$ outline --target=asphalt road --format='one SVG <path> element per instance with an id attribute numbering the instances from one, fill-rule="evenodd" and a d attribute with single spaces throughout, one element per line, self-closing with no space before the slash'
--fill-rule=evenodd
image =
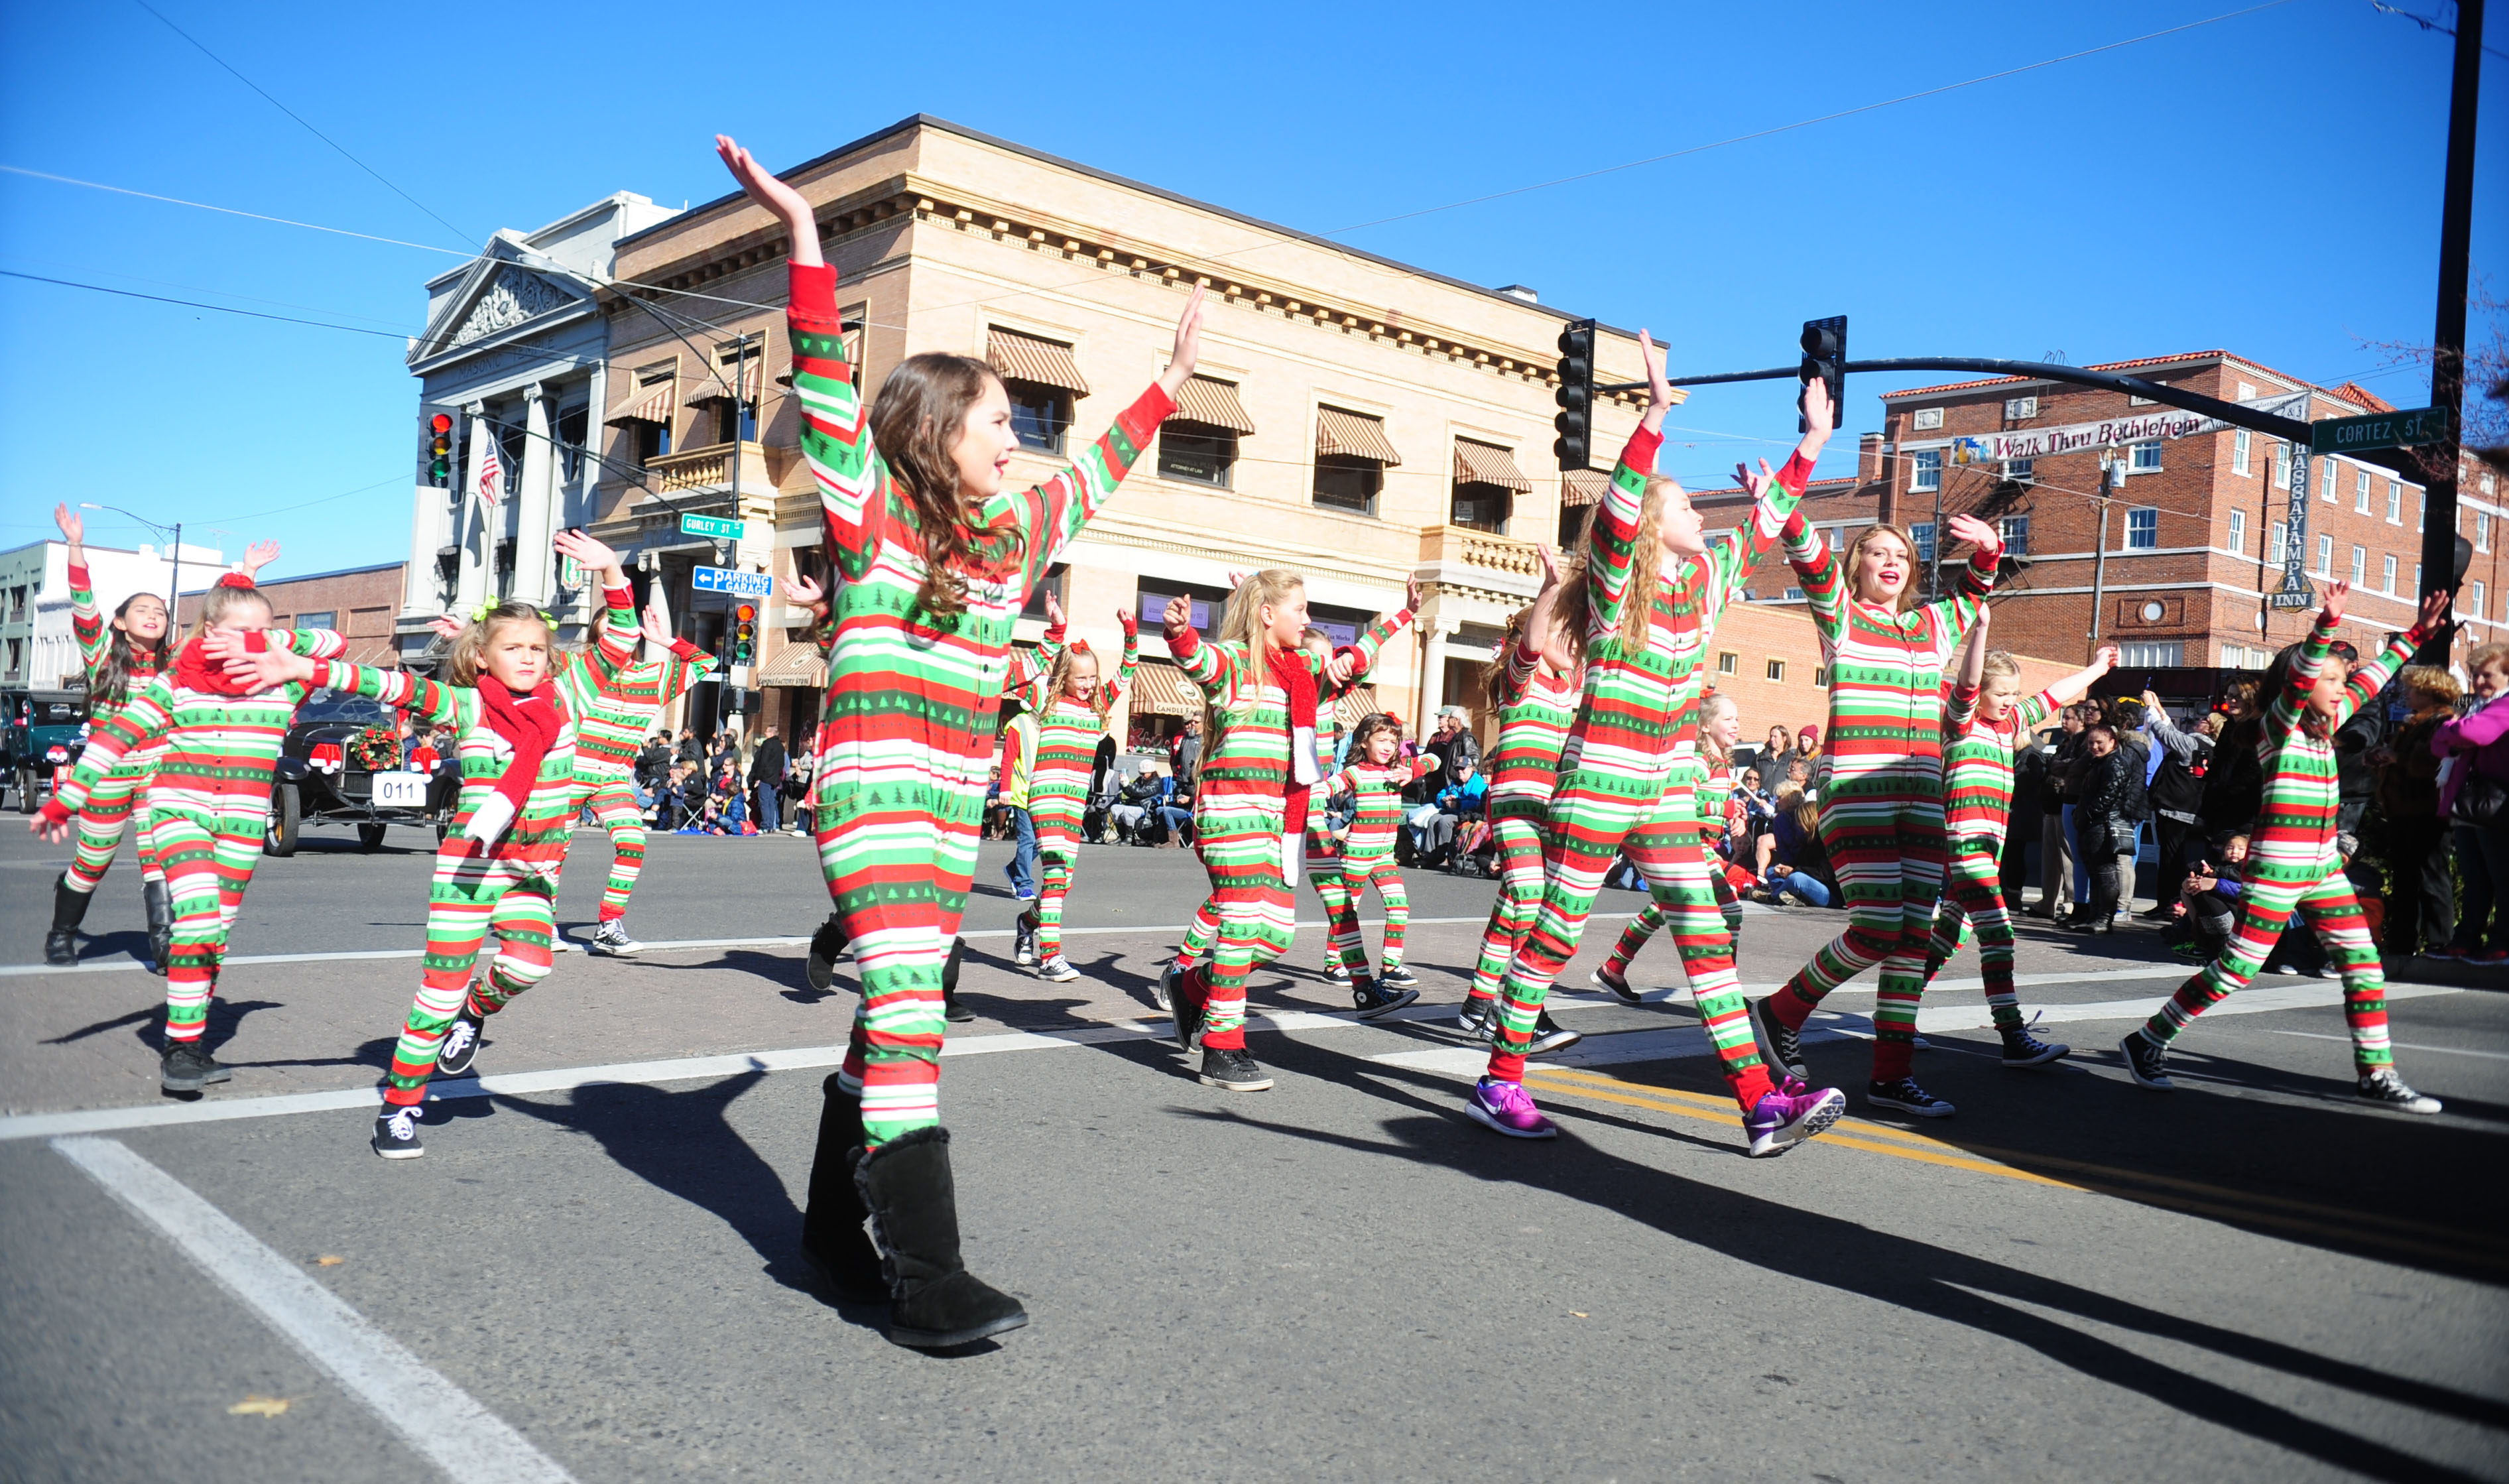
<path id="1" fill-rule="evenodd" d="M 2394 988 L 2400 1064 L 2450 1111 L 2416 1120 L 2353 1106 L 2336 985 L 2280 977 L 2234 997 L 2182 1041 L 2174 1097 L 2131 1088 L 2113 1047 L 2181 973 L 2141 930 L 2094 945 L 2028 928 L 2023 1000 L 2078 1057 L 2039 1074 L 1998 1067 L 1968 954 L 1929 996 L 1919 1074 L 1963 1110 L 1944 1123 L 1854 1119 L 1784 1160 L 1750 1162 L 1683 997 L 1633 1011 L 1578 991 L 1558 1008 L 1589 1039 L 1528 1079 L 1564 1132 L 1551 1145 L 1500 1141 L 1458 1113 L 1477 1057 L 1448 1021 L 1490 885 L 1414 874 L 1412 958 L 1428 984 L 1418 1015 L 1361 1026 L 1318 977 L 1319 934 L 1254 980 L 1255 1054 L 1282 1078 L 1268 1094 L 1217 1094 L 1149 1035 L 1148 983 L 1203 884 L 1185 852 L 1090 849 L 1071 907 L 1078 983 L 1049 985 L 1012 969 L 994 845 L 969 914 L 971 1025 L 953 1027 L 943 1088 L 972 1267 L 1028 1302 L 1031 1326 L 955 1356 L 904 1353 L 879 1338 L 878 1314 L 822 1302 L 794 1251 L 821 1079 L 843 1040 L 852 995 L 808 990 L 794 944 L 825 911 L 805 841 L 658 838 L 629 923 L 654 947 L 632 962 L 573 956 L 494 1023 L 476 1072 L 430 1107 L 427 1159 L 388 1165 L 365 1149 L 376 1073 L 415 981 L 429 859 L 414 832 L 407 852 L 328 844 L 264 866 L 245 903 L 211 1033 L 237 1079 L 187 1104 L 154 1092 L 155 980 L 128 964 L 141 923 L 127 859 L 102 891 L 80 971 L 43 971 L 39 945 L 60 849 L 9 835 L 0 856 L 0 1479 L 820 1478 L 1929 1479 L 2509 1477 L 2509 1203 L 2498 1178 L 2509 1122 L 2509 997 L 2468 976 Z M 1749 916 L 1741 955 L 1746 986 L 1774 985 L 1844 919 L 1802 910 Z M 1860 1087 L 1871 980 L 1836 995 L 1810 1048 L 1820 1080 Z M 572 874 L 561 917 L 589 923 L 607 857 L 596 839 Z M 1600 920 L 1563 984 L 1579 991 L 1618 918 Z M 1661 945 L 1641 979 L 1679 983 Z"/>

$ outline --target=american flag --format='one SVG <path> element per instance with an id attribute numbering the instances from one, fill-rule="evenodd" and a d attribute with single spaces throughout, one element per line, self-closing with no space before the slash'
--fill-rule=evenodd
<path id="1" fill-rule="evenodd" d="M 483 503 L 493 507 L 498 501 L 503 483 L 503 471 L 495 440 L 485 440 L 478 483 L 478 494 Z"/>

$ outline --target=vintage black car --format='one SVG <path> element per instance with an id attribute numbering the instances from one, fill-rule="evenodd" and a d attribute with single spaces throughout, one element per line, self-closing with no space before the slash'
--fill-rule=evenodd
<path id="1" fill-rule="evenodd" d="M 34 814 L 60 768 L 73 764 L 85 743 L 87 696 L 83 690 L 36 690 L 14 688 L 0 691 L 0 708 L 5 708 L 5 728 L 0 728 L 0 780 L 5 782 L 20 814 Z"/>
<path id="2" fill-rule="evenodd" d="M 439 841 L 448 830 L 459 784 L 458 761 L 443 758 L 431 769 L 413 771 L 404 765 L 395 711 L 382 702 L 353 693 L 317 689 L 298 707 L 277 765 L 265 839 L 266 853 L 282 857 L 294 854 L 302 827 L 318 823 L 355 825 L 361 849 L 378 848 L 389 825 L 432 826 Z"/>

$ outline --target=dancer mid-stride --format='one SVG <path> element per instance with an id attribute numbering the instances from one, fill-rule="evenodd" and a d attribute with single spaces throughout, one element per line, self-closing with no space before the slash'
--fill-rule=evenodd
<path id="1" fill-rule="evenodd" d="M 1567 632 L 1586 649 L 1585 698 L 1567 743 L 1548 819 L 1543 901 L 1503 984 L 1499 1029 L 1486 1074 L 1469 1094 L 1468 1116 L 1509 1137 L 1549 1138 L 1556 1132 L 1520 1084 L 1544 998 L 1578 944 L 1614 853 L 1625 852 L 1664 902 L 1699 1010 L 1737 1099 L 1754 1157 L 1778 1154 L 1830 1126 L 1843 1100 L 1835 1091 L 1773 1085 L 1753 1042 L 1733 964 L 1732 946 L 1700 849 L 1695 806 L 1697 706 L 1705 643 L 1723 610 L 1795 519 L 1795 508 L 1833 424 L 1826 387 L 1816 378 L 1802 396 L 1806 431 L 1782 471 L 1750 479 L 1756 501 L 1741 527 L 1709 543 L 1699 514 L 1678 483 L 1651 475 L 1671 392 L 1651 340 L 1640 334 L 1651 400 L 1589 523 L 1585 568 L 1558 602 Z"/>
<path id="2" fill-rule="evenodd" d="M 1183 307 L 1168 367 L 1071 465 L 1032 490 L 1005 489 L 1005 472 L 1019 446 L 1003 383 L 984 360 L 929 352 L 902 359 L 867 409 L 846 355 L 833 269 L 823 262 L 812 205 L 726 136 L 717 149 L 749 197 L 780 223 L 789 266 L 788 318 L 801 448 L 820 496 L 834 634 L 808 810 L 825 878 L 859 971 L 860 999 L 844 1061 L 826 1083 L 804 1231 L 804 1249 L 842 1294 L 890 1299 L 889 1338 L 903 1346 L 955 1347 L 1026 1323 L 1022 1305 L 964 1271 L 948 1132 L 941 1125 L 937 1084 L 944 1026 L 943 980 L 970 887 L 990 756 L 1014 624 L 1030 592 L 1148 446 L 1196 364 L 1203 299 L 1197 287 Z"/>
<path id="3" fill-rule="evenodd" d="M 1340 850 L 1342 892 L 1329 923 L 1331 954 L 1353 981 L 1354 1004 L 1362 1019 L 1374 1019 L 1410 1004 L 1419 995 L 1412 977 L 1403 970 L 1404 946 L 1408 922 L 1408 900 L 1394 855 L 1403 813 L 1402 791 L 1442 765 L 1435 753 L 1401 759 L 1402 726 L 1391 715 L 1375 714 L 1363 719 L 1354 730 L 1349 764 L 1328 781 L 1331 788 L 1352 793 L 1357 809 Z M 1386 911 L 1381 967 L 1371 969 L 1357 912 L 1370 887 L 1376 890 Z"/>
<path id="4" fill-rule="evenodd" d="M 1035 758 L 1030 777 L 1029 799 L 1040 862 L 1039 889 L 1033 911 L 1017 920 L 1015 948 L 1031 949 L 1038 978 L 1061 983 L 1081 978 L 1063 953 L 1062 913 L 1072 881 L 1097 747 L 1106 730 L 1107 716 L 1130 686 L 1138 662 L 1138 614 L 1120 607 L 1115 613 L 1125 641 L 1114 678 L 1101 682 L 1098 654 L 1083 641 L 1065 642 L 1066 620 L 1059 601 L 1047 594 L 1048 626 L 1038 649 L 1014 659 L 1008 686 L 1036 720 Z"/>
<path id="5" fill-rule="evenodd" d="M 2249 983 L 2296 912 L 2311 928 L 2339 968 L 2355 1060 L 2358 1099 L 2410 1114 L 2437 1114 L 2443 1103 L 2409 1087 L 2393 1064 L 2381 962 L 2343 867 L 2337 842 L 2340 798 L 2334 737 L 2359 709 L 2371 703 L 2420 644 L 2447 622 L 2452 597 L 2445 589 L 2425 594 L 2415 626 L 2397 635 L 2346 678 L 2344 666 L 2326 664 L 2351 585 L 2339 580 L 2325 588 L 2323 611 L 2305 641 L 2281 650 L 2260 684 L 2259 697 L 2269 702 L 2258 750 L 2266 771 L 2265 802 L 2251 837 L 2247 879 L 2235 931 L 2218 957 L 2181 986 L 2142 1028 L 2126 1035 L 2120 1046 L 2133 1080 L 2150 1090 L 2172 1091 L 2165 1060 L 2170 1043 L 2206 1009 Z"/>
<path id="6" fill-rule="evenodd" d="M 1693 793 L 1703 859 L 1708 867 L 1708 879 L 1729 937 L 1738 946 L 1743 919 L 1735 868 L 1716 848 L 1729 835 L 1733 790 L 1732 751 L 1740 736 L 1740 707 L 1732 695 L 1715 691 L 1701 700 L 1700 779 Z M 1640 1003 L 1643 996 L 1629 983 L 1628 973 L 1636 955 L 1662 928 L 1666 918 L 1661 904 L 1651 899 L 1619 937 L 1605 960 L 1593 972 L 1592 982 L 1629 1004 Z M 1749 872 L 1740 872 L 1742 886 L 1750 883 Z"/>
<path id="7" fill-rule="evenodd" d="M 1998 529 L 1965 513 L 1949 519 L 1949 535 L 1974 546 L 1949 596 L 1910 609 L 1908 592 L 1917 569 L 1917 543 L 1899 527 L 1879 523 L 1858 535 L 1842 560 L 1815 531 L 1788 533 L 1788 556 L 1809 602 L 1831 679 L 1827 746 L 1831 771 L 1818 802 L 1818 832 L 1844 894 L 1851 925 L 1777 992 L 1755 1006 L 1755 1018 L 1773 1060 L 1799 1078 L 1806 1074 L 1797 1041 L 1801 1025 L 1828 992 L 1865 968 L 1883 964 L 1874 1020 L 1876 1036 L 1866 1103 L 1925 1117 L 1949 1116 L 1953 1106 L 1924 1090 L 1911 1075 L 1917 1011 L 1947 856 L 1943 808 L 1941 697 L 1944 671 L 1993 587 L 2003 547 Z"/>
<path id="8" fill-rule="evenodd" d="M 584 940 L 588 952 L 630 957 L 643 949 L 625 931 L 625 911 L 644 866 L 649 833 L 632 785 L 636 756 L 661 708 L 698 684 L 713 668 L 713 656 L 668 632 L 657 610 L 647 609 L 641 632 L 651 647 L 648 656 L 618 670 L 593 691 L 579 715 L 574 769 L 576 799 L 611 836 L 614 857 L 600 905 L 597 928 Z"/>
<path id="9" fill-rule="evenodd" d="M 90 791 L 76 817 L 76 856 L 56 884 L 54 919 L 46 940 L 46 963 L 63 968 L 77 963 L 77 936 L 94 894 L 113 861 L 127 826 L 135 828 L 152 971 L 167 974 L 173 922 L 171 901 L 153 838 L 147 790 L 169 744 L 164 736 L 129 754 Z M 98 727 L 129 706 L 131 694 L 171 663 L 171 619 L 165 600 L 150 592 L 134 593 L 118 605 L 108 624 L 96 606 L 83 541 L 84 520 L 65 503 L 56 506 L 56 521 L 64 538 L 73 633 L 81 650 L 91 728 Z M 254 543 L 238 570 L 247 582 L 281 551 L 277 542 Z"/>

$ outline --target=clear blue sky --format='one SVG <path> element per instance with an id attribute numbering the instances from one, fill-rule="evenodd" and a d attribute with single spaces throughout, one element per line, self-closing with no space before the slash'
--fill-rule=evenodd
<path id="1" fill-rule="evenodd" d="M 0 20 L 0 164 L 468 251 L 497 227 L 532 228 L 618 188 L 675 205 L 726 188 L 707 138 L 725 129 L 780 167 L 918 111 L 1296 228 L 1324 232 L 1702 145 L 2225 14 L 2240 0 L 1578 7 L 1451 4 L 1424 27 L 1419 7 L 1283 5 L 1153 22 L 1145 14 L 963 5 L 969 23 L 940 35 L 931 8 L 605 6 L 150 3 L 456 230 L 347 161 L 131 0 L 8 8 Z M 1854 354 L 2061 355 L 2075 364 L 2220 346 L 2319 381 L 2357 377 L 2398 404 L 2427 399 L 2420 372 L 2387 370 L 2371 341 L 2429 338 L 2451 43 L 2359 0 L 2293 0 L 2259 13 L 1978 86 L 1614 173 L 1350 233 L 1351 243 L 1476 282 L 1534 284 L 1547 303 L 1655 333 L 1685 371 L 1782 363 L 1803 317 L 1847 312 Z M 38 538 L 57 498 L 97 500 L 288 547 L 283 571 L 306 572 L 403 557 L 415 390 L 397 337 L 420 327 L 424 281 L 454 258 L 0 173 L 0 269 L 391 331 L 361 336 L 0 278 L 0 546 Z M 1674 470 L 1698 482 L 1792 435 L 1786 388 L 1707 389 L 1678 413 Z M 2473 263 L 2509 291 L 2503 60 L 2489 57 Z M 1879 426 L 1876 379 L 1852 384 L 1849 432 Z M 94 538 L 128 545 L 146 535 L 100 516 Z M 2447 0 L 2399 0 L 2453 21 Z"/>

